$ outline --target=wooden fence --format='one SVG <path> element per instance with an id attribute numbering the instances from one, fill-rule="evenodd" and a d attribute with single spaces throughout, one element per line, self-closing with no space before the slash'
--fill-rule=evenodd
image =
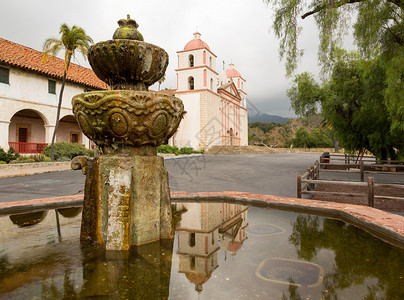
<path id="1" fill-rule="evenodd" d="M 404 198 L 400 197 L 387 196 L 383 195 L 375 195 L 374 191 L 375 187 L 382 187 L 380 188 L 389 187 L 403 189 L 403 196 L 404 194 L 404 185 L 395 183 L 374 183 L 374 177 L 368 177 L 367 182 L 364 182 L 364 172 L 382 173 L 386 173 L 386 172 L 374 170 L 372 164 L 370 169 L 365 170 L 365 163 L 363 160 L 358 164 L 354 163 L 334 164 L 345 168 L 344 172 L 350 168 L 355 168 L 359 166 L 360 170 L 360 182 L 333 180 L 320 180 L 320 172 L 332 171 L 334 172 L 340 170 L 329 170 L 322 168 L 328 166 L 333 166 L 330 161 L 327 163 L 327 157 L 320 157 L 321 164 L 317 160 L 311 167 L 306 169 L 306 172 L 302 175 L 297 175 L 297 197 L 301 199 L 303 194 L 314 195 L 337 196 L 356 197 L 367 197 L 369 206 L 374 207 L 374 203 L 375 199 L 400 200 L 404 201 Z M 317 191 L 315 186 L 319 184 L 334 184 L 350 186 L 360 186 L 367 187 L 367 193 L 357 193 L 337 192 Z M 399 166 L 404 168 L 403 161 L 390 161 L 390 164 L 378 164 L 377 166 L 382 167 L 386 165 L 390 168 L 393 162 Z M 389 173 L 393 174 L 395 173 L 389 172 Z"/>

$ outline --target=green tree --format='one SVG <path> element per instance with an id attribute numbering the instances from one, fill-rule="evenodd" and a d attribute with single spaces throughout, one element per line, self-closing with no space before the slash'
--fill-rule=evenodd
<path id="1" fill-rule="evenodd" d="M 391 130 L 398 134 L 404 135 L 404 17 L 404 0 L 313 0 L 309 1 L 297 0 L 263 0 L 272 5 L 275 11 L 275 16 L 273 24 L 274 33 L 280 41 L 279 53 L 281 58 L 286 61 L 286 75 L 291 76 L 297 68 L 297 64 L 304 51 L 298 48 L 298 40 L 303 28 L 304 19 L 313 16 L 319 30 L 319 37 L 320 43 L 318 51 L 318 60 L 322 69 L 323 79 L 328 78 L 335 64 L 339 60 L 338 48 L 342 46 L 343 38 L 352 26 L 355 42 L 358 48 L 360 57 L 369 61 L 377 59 L 386 73 L 385 80 L 386 85 L 383 92 L 385 105 L 391 121 Z"/>
<path id="2" fill-rule="evenodd" d="M 273 24 L 274 33 L 280 41 L 279 53 L 281 58 L 286 60 L 286 74 L 290 77 L 296 68 L 299 58 L 303 55 L 303 51 L 298 46 L 298 39 L 303 29 L 302 22 L 308 17 L 313 16 L 318 27 L 320 44 L 318 52 L 318 59 L 324 72 L 331 71 L 335 56 L 335 49 L 342 46 L 343 38 L 348 31 L 352 16 L 357 16 L 353 22 L 354 35 L 357 46 L 364 57 L 369 59 L 377 57 L 382 52 L 390 51 L 391 58 L 397 54 L 398 50 L 404 46 L 404 27 L 403 20 L 404 0 L 313 0 L 309 1 L 297 0 L 263 0 L 274 7 L 275 17 Z"/>
<path id="3" fill-rule="evenodd" d="M 364 60 L 355 52 L 340 51 L 338 60 L 334 66 L 330 81 L 321 86 L 315 83 L 313 79 L 307 80 L 308 77 L 297 76 L 293 87 L 287 94 L 291 95 L 292 107 L 298 107 L 299 114 L 305 114 L 306 110 L 310 111 L 314 103 L 320 104 L 323 116 L 332 127 L 338 140 L 345 149 L 354 151 L 367 149 L 381 159 L 396 158 L 396 150 L 403 150 L 403 137 L 398 130 L 392 130 L 392 122 L 384 98 L 386 87 L 386 77 L 385 66 L 381 58 L 374 60 Z M 301 85 L 311 92 L 307 94 L 298 92 Z M 304 84 L 298 84 L 301 79 Z M 313 89 L 307 89 L 307 84 Z"/>
<path id="4" fill-rule="evenodd" d="M 304 117 L 308 117 L 313 116 L 318 113 L 319 108 L 320 108 L 319 104 L 325 99 L 324 90 L 320 88 L 320 86 L 314 79 L 313 75 L 307 72 L 305 72 L 300 74 L 296 75 L 293 81 L 293 86 L 287 90 L 287 95 L 290 99 L 292 108 L 298 116 Z"/>
<path id="5" fill-rule="evenodd" d="M 86 60 L 88 49 L 93 41 L 85 32 L 82 28 L 76 26 L 70 27 L 66 24 L 62 24 L 59 33 L 61 35 L 60 39 L 54 38 L 49 38 L 44 42 L 43 49 L 43 63 L 46 63 L 48 55 L 51 55 L 53 59 L 61 50 L 64 50 L 64 54 L 65 66 L 59 98 L 57 110 L 57 114 L 54 132 L 52 137 L 51 148 L 51 158 L 54 162 L 54 145 L 59 123 L 60 113 L 64 89 L 66 82 L 67 74 L 71 60 L 75 55 L 76 50 L 82 53 Z"/>

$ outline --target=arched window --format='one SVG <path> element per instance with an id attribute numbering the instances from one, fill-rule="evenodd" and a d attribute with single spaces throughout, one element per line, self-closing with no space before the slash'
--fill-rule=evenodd
<path id="1" fill-rule="evenodd" d="M 210 81 L 210 89 L 213 90 L 213 78 L 211 78 Z"/>
<path id="2" fill-rule="evenodd" d="M 194 247 L 195 245 L 195 233 L 191 233 L 189 237 L 189 245 L 190 247 Z"/>
<path id="3" fill-rule="evenodd" d="M 209 67 L 212 68 L 212 57 L 209 57 Z"/>
<path id="4" fill-rule="evenodd" d="M 192 76 L 188 78 L 188 89 L 190 90 L 194 90 L 194 79 Z"/>
<path id="5" fill-rule="evenodd" d="M 191 257 L 190 268 L 191 270 L 195 270 L 196 268 L 196 263 L 195 256 L 193 256 Z"/>
<path id="6" fill-rule="evenodd" d="M 189 67 L 193 67 L 194 65 L 194 57 L 191 53 L 191 55 L 189 55 Z"/>
<path id="7" fill-rule="evenodd" d="M 243 88 L 243 82 L 241 82 L 241 88 L 243 91 L 244 86 Z"/>

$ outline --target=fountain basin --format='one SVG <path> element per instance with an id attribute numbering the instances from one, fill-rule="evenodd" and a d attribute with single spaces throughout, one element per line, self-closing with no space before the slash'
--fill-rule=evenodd
<path id="1" fill-rule="evenodd" d="M 137 147 L 145 145 L 150 145 L 155 147 L 166 142 L 175 132 L 179 125 L 184 111 L 184 107 L 181 101 L 174 96 L 151 92 L 126 90 L 116 90 L 112 91 L 96 91 L 84 93 L 75 96 L 72 100 L 73 112 L 83 133 L 100 147 L 111 146 L 115 148 L 124 145 Z"/>
<path id="2" fill-rule="evenodd" d="M 169 62 L 169 58 L 167 52 L 163 49 L 155 45 L 141 41 L 126 39 L 115 39 L 97 43 L 89 48 L 88 57 L 91 67 L 99 78 L 110 86 L 112 90 L 126 89 L 147 91 L 147 88 L 158 80 L 164 75 Z"/>

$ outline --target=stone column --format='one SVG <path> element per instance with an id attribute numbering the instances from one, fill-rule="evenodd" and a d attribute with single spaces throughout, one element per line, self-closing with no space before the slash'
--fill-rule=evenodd
<path id="1" fill-rule="evenodd" d="M 54 134 L 55 125 L 44 125 L 45 129 L 45 143 L 51 144 L 52 140 L 53 132 Z"/>
<path id="2" fill-rule="evenodd" d="M 0 119 L 0 146 L 3 150 L 8 151 L 9 147 L 9 127 L 10 121 L 1 121 Z"/>

